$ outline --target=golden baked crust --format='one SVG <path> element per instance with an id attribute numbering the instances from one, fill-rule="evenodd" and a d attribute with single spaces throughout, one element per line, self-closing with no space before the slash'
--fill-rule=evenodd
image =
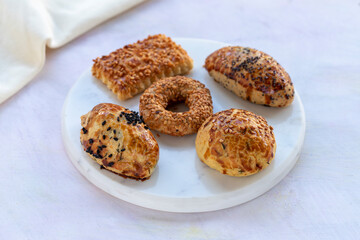
<path id="1" fill-rule="evenodd" d="M 205 63 L 205 67 L 211 76 L 218 82 L 242 98 L 255 103 L 275 107 L 284 107 L 290 105 L 294 98 L 294 91 L 293 84 L 288 74 L 280 64 L 275 61 L 272 57 L 263 52 L 251 48 L 247 48 L 236 46 L 231 47 L 225 47 L 216 51 L 207 57 Z"/>
<path id="2" fill-rule="evenodd" d="M 264 118 L 246 110 L 234 109 L 229 109 L 215 114 L 206 120 L 199 129 L 195 143 L 197 153 L 201 161 L 210 167 L 219 171 L 224 174 L 240 177 L 254 174 L 268 166 L 275 156 L 276 144 L 273 129 Z"/>
<path id="3" fill-rule="evenodd" d="M 189 134 L 196 133 L 198 129 L 205 120 L 207 118 L 212 115 L 213 111 L 212 99 L 209 90 L 200 82 L 190 78 L 182 76 L 177 76 L 160 80 L 149 87 L 142 95 L 140 99 L 140 112 L 148 126 L 153 129 L 163 133 L 175 136 L 183 136 Z M 174 102 L 183 102 L 183 100 L 188 107 L 190 111 L 182 112 L 174 112 L 165 110 L 169 103 Z"/>
<path id="4" fill-rule="evenodd" d="M 182 47 L 174 42 L 168 37 L 162 34 L 150 36 L 144 40 L 131 44 L 125 46 L 113 52 L 106 56 L 99 57 L 95 59 L 92 69 L 92 74 L 103 82 L 120 100 L 124 100 L 130 98 L 143 91 L 154 82 L 162 78 L 178 75 L 183 75 L 189 73 L 193 66 L 193 61 Z"/>
<path id="5" fill-rule="evenodd" d="M 145 180 L 149 178 L 154 170 L 159 158 L 159 149 L 158 144 L 150 131 L 136 112 L 129 110 L 117 105 L 109 103 L 101 103 L 96 106 L 88 113 L 81 117 L 81 123 L 82 127 L 80 135 L 80 140 L 83 147 L 90 157 L 104 168 L 120 175 L 138 180 Z"/>

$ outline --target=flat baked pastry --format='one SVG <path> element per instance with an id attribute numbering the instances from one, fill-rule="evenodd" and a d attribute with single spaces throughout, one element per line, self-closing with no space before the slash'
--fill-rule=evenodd
<path id="1" fill-rule="evenodd" d="M 234 93 L 244 99 L 254 103 L 274 107 L 284 107 L 290 105 L 294 98 L 294 87 L 289 75 L 281 65 L 277 61 L 267 54 L 255 49 L 236 46 L 228 46 L 215 51 L 206 58 L 205 67 L 209 73 L 215 80 Z"/>
<path id="2" fill-rule="evenodd" d="M 199 129 L 195 142 L 196 150 L 200 160 L 212 168 L 224 174 L 238 177 L 250 175 L 254 174 L 267 167 L 275 157 L 276 147 L 276 142 L 272 127 L 268 125 L 264 118 L 246 110 L 234 109 L 231 109 L 219 112 L 208 118 Z"/>
<path id="3" fill-rule="evenodd" d="M 183 75 L 189 73 L 193 66 L 193 61 L 184 49 L 169 38 L 162 34 L 150 36 L 144 40 L 131 44 L 125 46 L 113 52 L 106 56 L 99 57 L 95 59 L 92 69 L 92 74 L 106 85 L 121 100 L 129 99 L 137 94 L 142 92 L 154 82 L 162 78 L 178 75 Z"/>
<path id="4" fill-rule="evenodd" d="M 80 140 L 84 150 L 89 156 L 104 168 L 125 177 L 132 178 L 138 180 L 145 180 L 149 178 L 154 170 L 159 158 L 159 148 L 158 143 L 137 112 L 129 110 L 117 105 L 109 103 L 101 103 L 96 106 L 88 113 L 80 117 L 82 128 L 80 134 Z"/>

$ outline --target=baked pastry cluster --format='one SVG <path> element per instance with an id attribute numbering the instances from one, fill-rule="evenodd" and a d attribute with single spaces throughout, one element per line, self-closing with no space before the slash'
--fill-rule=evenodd
<path id="1" fill-rule="evenodd" d="M 159 147 L 154 137 L 147 126 L 156 131 L 175 136 L 197 133 L 195 144 L 197 153 L 201 161 L 224 174 L 239 177 L 255 174 L 268 166 L 275 157 L 276 143 L 273 129 L 264 118 L 246 110 L 238 109 L 229 109 L 213 114 L 213 104 L 209 89 L 197 80 L 182 76 L 173 76 L 187 74 L 193 67 L 193 61 L 182 48 L 165 35 L 159 34 L 126 46 L 100 58 L 95 59 L 92 71 L 93 75 L 102 81 L 122 100 L 130 98 L 139 93 L 145 91 L 140 98 L 140 116 L 135 112 L 114 104 L 105 103 L 97 105 L 87 114 L 81 117 L 81 143 L 88 155 L 103 167 L 120 175 L 140 180 L 148 179 L 156 166 L 159 156 Z M 204 67 L 215 80 L 245 100 L 258 104 L 275 107 L 284 107 L 290 105 L 294 98 L 294 87 L 288 74 L 271 56 L 254 49 L 235 46 L 222 48 L 207 56 Z M 184 102 L 190 109 L 185 112 L 173 112 L 166 109 L 168 105 L 177 102 Z"/>
<path id="2" fill-rule="evenodd" d="M 182 76 L 177 76 L 164 79 L 157 82 L 152 85 L 144 92 L 140 98 L 140 113 L 144 118 L 145 121 L 150 128 L 169 135 L 180 136 L 196 133 L 203 122 L 212 115 L 213 111 L 212 99 L 209 90 L 205 86 L 205 85 L 196 80 Z M 167 106 L 173 102 L 185 102 L 185 105 L 189 107 L 189 111 L 183 112 L 173 112 L 166 109 Z"/>
<path id="3" fill-rule="evenodd" d="M 205 67 L 213 79 L 242 98 L 254 103 L 275 107 L 284 107 L 290 105 L 294 98 L 294 91 L 293 84 L 289 75 L 280 64 L 267 54 L 263 52 L 254 49 L 235 46 L 218 49 L 207 57 L 205 63 Z"/>
<path id="4" fill-rule="evenodd" d="M 121 100 L 125 100 L 131 98 L 137 94 L 142 92 L 154 82 L 162 78 L 178 75 L 183 75 L 189 73 L 193 66 L 193 61 L 182 47 L 174 42 L 168 37 L 162 34 L 158 34 L 132 44 L 127 45 L 113 52 L 106 56 L 99 57 L 95 59 L 92 69 L 92 73 L 95 77 L 103 82 Z"/>
<path id="5" fill-rule="evenodd" d="M 137 112 L 131 111 L 115 104 L 107 103 L 103 103 L 97 105 L 88 113 L 81 117 L 81 122 L 82 128 L 80 132 L 80 141 L 86 153 L 94 160 L 104 168 L 122 176 L 139 180 L 145 180 L 149 178 L 154 170 L 159 158 L 159 147 L 157 142 L 154 137 Z"/>
<path id="6" fill-rule="evenodd" d="M 262 117 L 248 111 L 239 109 L 229 109 L 216 113 L 205 121 L 198 131 L 195 143 L 197 153 L 201 161 L 210 167 L 224 174 L 238 177 L 252 175 L 265 168 L 269 165 L 275 156 L 276 144 L 272 126 L 268 125 L 266 120 Z"/>

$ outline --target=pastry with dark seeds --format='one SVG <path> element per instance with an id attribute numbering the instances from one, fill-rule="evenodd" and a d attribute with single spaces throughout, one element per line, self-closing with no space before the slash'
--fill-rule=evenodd
<path id="1" fill-rule="evenodd" d="M 85 152 L 102 167 L 121 176 L 138 180 L 145 180 L 149 179 L 157 164 L 159 157 L 159 147 L 155 138 L 145 124 L 142 118 L 137 112 L 129 110 L 117 105 L 109 103 L 101 103 L 96 106 L 88 113 L 81 117 L 81 124 L 82 128 L 80 132 L 80 140 Z"/>
<path id="2" fill-rule="evenodd" d="M 289 75 L 281 65 L 273 58 L 267 54 L 256 49 L 234 46 L 232 47 L 224 47 L 214 52 L 207 57 L 204 66 L 212 77 L 223 86 L 233 92 L 240 97 L 254 103 L 274 107 L 284 107 L 289 105 L 293 102 L 294 96 L 294 87 Z"/>

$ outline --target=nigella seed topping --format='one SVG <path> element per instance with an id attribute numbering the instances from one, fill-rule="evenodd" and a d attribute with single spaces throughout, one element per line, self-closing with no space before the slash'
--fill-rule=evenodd
<path id="1" fill-rule="evenodd" d="M 87 129 L 83 127 L 82 130 L 85 135 L 88 131 Z"/>
<path id="2" fill-rule="evenodd" d="M 103 158 L 100 154 L 93 154 L 93 157 L 97 158 L 101 158 L 99 159 Z"/>
<path id="3" fill-rule="evenodd" d="M 122 150 L 121 148 L 121 152 L 125 151 L 126 149 L 124 147 Z"/>
<path id="4" fill-rule="evenodd" d="M 113 155 L 114 154 L 111 154 L 107 157 L 111 158 Z"/>
<path id="5" fill-rule="evenodd" d="M 113 139 L 116 141 L 118 141 L 118 138 L 114 137 Z"/>
<path id="6" fill-rule="evenodd" d="M 103 140 L 107 139 L 106 138 L 106 135 L 103 135 Z"/>
<path id="7" fill-rule="evenodd" d="M 107 131 L 110 131 L 111 129 L 111 127 L 109 127 L 108 126 Z"/>
<path id="8" fill-rule="evenodd" d="M 130 113 L 126 112 L 121 112 L 120 116 L 121 115 L 123 115 L 125 118 L 127 122 L 127 124 L 135 126 L 136 124 L 140 124 L 145 122 L 144 121 L 142 117 L 142 115 L 141 117 L 137 111 L 131 111 Z"/>
<path id="9" fill-rule="evenodd" d="M 103 121 L 102 124 L 103 127 L 106 123 L 106 121 Z"/>
<path id="10" fill-rule="evenodd" d="M 94 142 L 93 139 L 89 139 L 89 143 L 92 144 Z"/>

